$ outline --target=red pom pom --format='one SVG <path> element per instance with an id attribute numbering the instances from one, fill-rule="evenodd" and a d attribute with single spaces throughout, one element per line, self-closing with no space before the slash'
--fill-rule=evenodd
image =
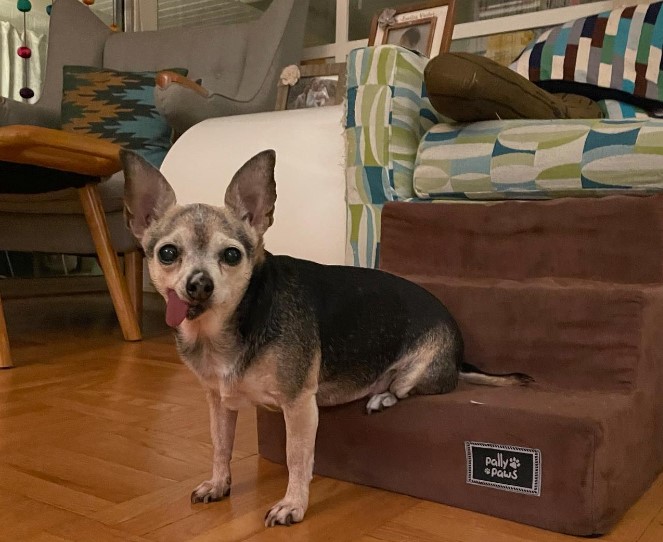
<path id="1" fill-rule="evenodd" d="M 22 46 L 18 48 L 17 52 L 18 56 L 24 59 L 29 59 L 31 56 L 32 52 L 30 48 L 26 46 Z"/>

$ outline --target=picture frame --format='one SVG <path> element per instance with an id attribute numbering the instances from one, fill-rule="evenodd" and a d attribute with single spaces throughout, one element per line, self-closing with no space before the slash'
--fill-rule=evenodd
<path id="1" fill-rule="evenodd" d="M 430 0 L 425 2 L 416 3 L 383 10 L 375 15 L 372 21 L 368 45 L 371 46 L 389 44 L 402 46 L 430 58 L 449 50 L 453 33 L 455 0 Z"/>
<path id="2" fill-rule="evenodd" d="M 329 106 L 342 104 L 345 96 L 346 86 L 346 63 L 320 63 L 322 64 L 292 65 L 287 67 L 283 70 L 277 87 L 276 110 L 287 110 Z"/>

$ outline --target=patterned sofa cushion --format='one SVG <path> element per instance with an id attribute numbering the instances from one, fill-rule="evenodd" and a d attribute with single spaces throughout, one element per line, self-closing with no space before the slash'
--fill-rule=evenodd
<path id="1" fill-rule="evenodd" d="M 548 91 L 583 94 L 595 100 L 614 99 L 648 108 L 658 108 L 663 100 L 663 75 L 661 62 L 663 39 L 663 15 L 661 11 L 662 1 L 616 9 L 565 23 L 547 31 L 528 47 L 510 67 Z"/>
<path id="2" fill-rule="evenodd" d="M 348 215 L 348 239 L 346 261 L 349 265 L 375 267 L 379 259 L 380 216 L 384 203 L 414 197 L 412 178 L 418 145 L 424 133 L 435 124 L 444 121 L 431 106 L 425 90 L 423 72 L 428 59 L 403 48 L 391 45 L 355 49 L 348 55 L 346 109 L 344 121 Z"/>
<path id="3" fill-rule="evenodd" d="M 62 129 L 102 139 L 106 139 L 137 152 L 157 167 L 159 167 L 171 145 L 171 129 L 156 108 L 154 94 L 156 72 L 124 72 L 101 68 L 82 66 L 63 66 Z M 185 76 L 188 70 L 174 69 L 178 73 Z"/>
<path id="4" fill-rule="evenodd" d="M 637 106 L 616 100 L 602 100 L 597 103 L 605 118 L 617 120 L 632 119 L 648 119 L 650 116 L 646 110 Z"/>
<path id="5" fill-rule="evenodd" d="M 459 198 L 477 199 L 544 198 L 565 196 L 602 195 L 624 192 L 650 193 L 663 190 L 663 120 L 648 119 L 604 120 L 584 120 L 566 119 L 549 121 L 532 120 L 488 121 L 462 125 L 438 124 L 427 132 L 420 143 L 414 174 L 414 189 L 418 197 L 424 199 Z"/>

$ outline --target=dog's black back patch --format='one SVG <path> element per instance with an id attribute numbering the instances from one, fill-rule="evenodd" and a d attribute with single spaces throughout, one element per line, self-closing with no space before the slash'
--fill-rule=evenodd
<path id="1" fill-rule="evenodd" d="M 307 351 L 309 342 L 319 340 L 321 355 L 321 381 L 340 381 L 360 387 L 371 384 L 392 364 L 410 349 L 428 331 L 445 324 L 460 336 L 453 318 L 441 302 L 426 290 L 406 280 L 378 270 L 339 266 L 328 266 L 284 256 L 273 256 L 268 253 L 264 263 L 256 269 L 237 313 L 238 330 L 253 353 L 269 342 L 289 336 L 288 340 L 301 342 L 301 348 Z M 289 326 L 299 326 L 303 321 L 304 327 L 295 334 L 287 332 Z M 460 364 L 462 352 L 458 350 L 456 364 Z"/>

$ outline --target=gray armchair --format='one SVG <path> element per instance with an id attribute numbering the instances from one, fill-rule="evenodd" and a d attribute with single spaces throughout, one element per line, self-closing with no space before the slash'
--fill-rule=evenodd
<path id="1" fill-rule="evenodd" d="M 179 28 L 137 33 L 114 33 L 84 5 L 75 0 L 56 0 L 53 4 L 50 24 L 48 55 L 44 86 L 40 99 L 33 105 L 0 98 L 0 126 L 29 125 L 56 129 L 60 127 L 60 105 L 62 97 L 62 70 L 64 65 L 86 65 L 126 71 L 157 71 L 172 68 L 187 68 L 190 80 L 187 87 L 173 82 L 155 91 L 158 106 L 178 134 L 205 118 L 273 109 L 278 77 L 283 66 L 298 62 L 301 53 L 308 0 L 274 0 L 259 20 L 232 25 L 216 25 L 193 29 Z M 93 254 L 99 257 L 125 340 L 140 340 L 139 316 L 142 296 L 142 257 L 123 220 L 123 180 L 121 172 L 104 178 L 81 175 L 75 168 L 43 169 L 22 159 L 0 161 L 0 250 Z M 124 255 L 125 271 L 120 269 L 116 254 Z M 192 81 L 203 81 L 205 97 Z M 3 344 L 4 326 L 0 325 L 0 351 Z M 11 365 L 8 359 L 0 359 L 0 367 Z"/>
<path id="2" fill-rule="evenodd" d="M 60 124 L 60 104 L 62 96 L 62 67 L 67 64 L 102 67 L 124 71 L 157 71 L 177 67 L 189 69 L 188 79 L 200 82 L 208 95 L 205 99 L 194 90 L 177 84 L 156 89 L 157 107 L 179 133 L 206 118 L 271 110 L 275 103 L 277 82 L 281 69 L 288 64 L 299 63 L 309 0 L 275 0 L 258 20 L 230 25 L 214 25 L 192 29 L 180 28 L 134 33 L 114 33 L 86 7 L 76 0 L 56 0 L 53 5 L 49 36 L 48 57 L 44 84 L 40 100 L 33 105 L 0 97 L 0 126 L 12 124 L 28 124 L 57 128 Z"/>
<path id="3" fill-rule="evenodd" d="M 200 121 L 210 118 L 273 110 L 275 105 L 277 84 L 282 68 L 300 60 L 309 0 L 274 0 L 258 21 L 234 27 L 234 35 L 224 39 L 225 54 L 223 59 L 202 58 L 186 65 L 190 70 L 188 80 L 200 81 L 200 88 L 194 88 L 190 85 L 182 85 L 163 79 L 159 81 L 155 93 L 157 107 L 178 135 Z M 197 35 L 195 48 L 202 48 L 208 37 Z M 134 34 L 133 39 L 149 39 L 146 35 Z"/>

